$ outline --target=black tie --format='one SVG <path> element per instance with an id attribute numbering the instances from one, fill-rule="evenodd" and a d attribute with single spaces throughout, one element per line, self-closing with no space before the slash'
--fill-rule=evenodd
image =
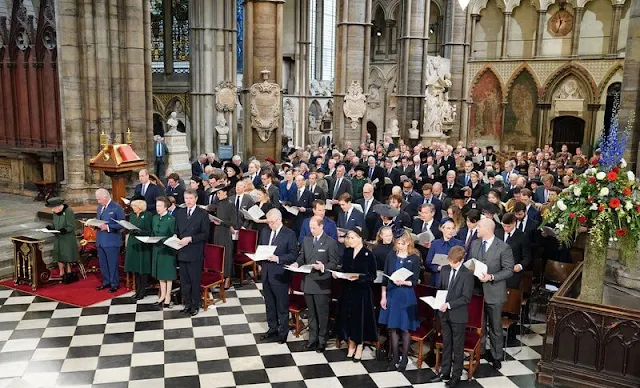
<path id="1" fill-rule="evenodd" d="M 428 229 L 428 222 L 424 221 L 423 224 L 422 232 L 426 232 Z"/>
<path id="2" fill-rule="evenodd" d="M 452 276 L 447 288 L 447 289 L 451 289 L 452 286 L 455 280 L 457 269 L 452 269 Z"/>
<path id="3" fill-rule="evenodd" d="M 520 231 L 524 232 L 524 222 L 522 221 L 520 221 L 520 224 L 518 228 Z"/>
<path id="4" fill-rule="evenodd" d="M 313 243 L 313 247 L 315 247 L 318 241 L 318 238 L 316 237 L 314 237 Z"/>
<path id="5" fill-rule="evenodd" d="M 275 231 L 272 232 L 272 237 L 270 241 L 269 245 L 274 245 L 273 242 L 274 242 L 277 235 Z"/>
<path id="6" fill-rule="evenodd" d="M 194 209 L 189 209 L 188 212 L 188 218 L 190 218 L 192 214 L 193 210 Z"/>

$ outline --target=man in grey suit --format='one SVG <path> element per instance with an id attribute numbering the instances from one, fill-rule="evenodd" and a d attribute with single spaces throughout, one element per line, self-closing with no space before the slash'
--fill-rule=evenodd
<path id="1" fill-rule="evenodd" d="M 338 205 L 340 196 L 345 193 L 349 193 L 350 196 L 353 196 L 353 192 L 351 180 L 346 176 L 346 170 L 344 165 L 341 165 L 336 168 L 336 176 L 332 185 L 329 186 L 329 194 L 327 198 L 332 200 L 333 205 L 331 210 L 337 219 L 341 211 L 340 207 L 334 205 Z"/>
<path id="2" fill-rule="evenodd" d="M 236 183 L 236 194 L 230 197 L 229 200 L 236 208 L 237 216 L 238 216 L 237 225 L 241 226 L 248 227 L 249 221 L 247 221 L 241 211 L 241 209 L 247 210 L 254 206 L 255 202 L 251 196 L 246 192 L 246 183 L 241 180 Z"/>
<path id="3" fill-rule="evenodd" d="M 156 176 L 160 179 L 164 176 L 166 166 L 167 162 L 168 149 L 163 137 L 156 135 L 154 137 L 154 153 L 155 157 L 154 164 L 154 171 Z"/>
<path id="4" fill-rule="evenodd" d="M 313 268 L 310 274 L 305 275 L 302 284 L 306 304 L 308 308 L 309 328 L 309 339 L 304 348 L 308 350 L 314 349 L 321 354 L 326 349 L 327 331 L 331 285 L 331 275 L 329 271 L 337 268 L 340 260 L 336 241 L 323 233 L 323 226 L 324 222 L 322 218 L 314 216 L 310 219 L 309 226 L 312 234 L 304 238 L 298 259 L 292 266 L 296 267 L 311 264 Z"/>
<path id="5" fill-rule="evenodd" d="M 514 260 L 511 247 L 503 241 L 494 237 L 495 225 L 494 220 L 482 219 L 477 224 L 477 239 L 471 244 L 469 257 L 481 261 L 488 266 L 487 272 L 480 280 L 483 286 L 478 289 L 484 296 L 485 319 L 489 328 L 482 333 L 488 331 L 491 344 L 492 365 L 497 369 L 501 369 L 501 362 L 503 355 L 502 316 L 503 304 L 507 299 L 507 291 L 506 282 L 513 274 Z M 483 350 L 487 334 L 483 334 Z"/>
<path id="6" fill-rule="evenodd" d="M 279 195 L 279 189 L 277 185 L 273 184 L 274 174 L 270 171 L 262 171 L 261 175 L 261 179 L 262 185 L 267 191 L 269 195 L 270 201 L 274 208 L 280 208 Z"/>

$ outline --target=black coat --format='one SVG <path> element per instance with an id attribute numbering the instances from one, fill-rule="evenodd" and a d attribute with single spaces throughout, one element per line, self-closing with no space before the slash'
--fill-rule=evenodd
<path id="1" fill-rule="evenodd" d="M 158 186 L 152 183 L 149 183 L 146 191 L 144 195 L 145 202 L 147 203 L 147 210 L 153 214 L 157 213 L 156 212 L 156 198 L 162 195 L 162 189 Z M 142 184 L 138 184 L 135 188 L 135 195 L 142 196 Z"/>
<path id="2" fill-rule="evenodd" d="M 204 256 L 204 247 L 209 237 L 210 223 L 207 212 L 196 206 L 191 217 L 187 218 L 187 208 L 183 208 L 177 209 L 174 213 L 176 220 L 176 234 L 178 238 L 192 237 L 192 241 L 178 251 L 178 260 L 191 262 L 196 261 L 202 261 Z"/>
<path id="3" fill-rule="evenodd" d="M 380 218 L 378 214 L 373 211 L 374 206 L 380 204 L 380 202 L 374 198 L 372 201 L 367 213 L 365 216 L 365 223 L 367 232 L 365 238 L 368 241 L 374 240 L 376 236 L 377 230 L 375 230 L 376 221 Z M 360 198 L 355 203 L 359 204 L 363 209 L 363 213 L 365 209 L 365 198 Z"/>
<path id="4" fill-rule="evenodd" d="M 511 247 L 514 260 L 514 265 L 519 264 L 524 268 L 519 272 L 514 272 L 511 278 L 507 279 L 507 288 L 518 289 L 523 275 L 524 271 L 528 270 L 532 262 L 531 252 L 529 240 L 526 234 L 516 229 L 511 237 L 505 242 Z M 504 241 L 504 230 L 496 233 L 496 237 Z"/>
<path id="5" fill-rule="evenodd" d="M 449 279 L 451 275 L 451 268 L 449 264 L 442 267 L 438 283 L 437 288 L 443 290 L 448 290 L 446 301 L 452 307 L 445 312 L 451 323 L 459 323 L 466 324 L 468 321 L 468 310 L 467 306 L 472 297 L 474 286 L 474 277 L 472 272 L 463 265 L 460 266 L 451 286 L 449 288 Z"/>
<path id="6" fill-rule="evenodd" d="M 375 342 L 378 338 L 371 286 L 376 277 L 377 266 L 375 257 L 372 252 L 363 247 L 354 258 L 354 248 L 348 248 L 344 250 L 341 272 L 360 273 L 359 279 L 354 281 L 340 279 L 336 281 L 341 283 L 338 317 L 336 323 L 336 336 L 343 340 L 349 339 L 360 345 L 363 341 Z"/>
<path id="7" fill-rule="evenodd" d="M 290 272 L 286 270 L 283 266 L 292 264 L 298 257 L 298 245 L 296 233 L 283 225 L 275 238 L 274 243 L 277 247 L 274 253 L 279 259 L 278 263 L 267 261 L 262 261 L 262 280 L 263 284 L 270 279 L 283 285 L 290 283 Z M 272 229 L 268 227 L 262 229 L 259 236 L 258 245 L 269 245 Z"/>
<path id="8" fill-rule="evenodd" d="M 174 188 L 170 187 L 172 186 L 167 185 L 165 189 L 165 195 L 168 196 L 173 196 L 176 201 L 176 205 L 179 205 L 184 203 L 184 193 L 185 189 L 181 186 L 179 185 Z"/>
<path id="9" fill-rule="evenodd" d="M 234 245 L 232 239 L 231 227 L 232 228 L 238 229 L 238 218 L 236 208 L 232 203 L 225 199 L 220 201 L 217 205 L 216 208 L 215 216 L 223 221 L 218 226 L 211 222 L 212 232 L 212 240 L 213 244 L 222 246 L 225 248 L 224 265 L 224 271 L 225 277 L 230 277 L 232 274 L 233 262 L 233 249 Z"/>
<path id="10" fill-rule="evenodd" d="M 393 244 L 383 244 L 379 243 L 381 244 L 376 244 L 373 250 L 374 258 L 375 256 L 377 270 L 383 271 L 385 266 L 386 258 L 393 249 Z"/>

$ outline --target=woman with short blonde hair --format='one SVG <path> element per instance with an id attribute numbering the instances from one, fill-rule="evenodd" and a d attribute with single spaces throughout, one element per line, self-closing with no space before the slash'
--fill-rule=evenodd
<path id="1" fill-rule="evenodd" d="M 137 300 L 144 298 L 149 276 L 151 272 L 151 246 L 138 240 L 135 236 L 150 236 L 152 227 L 152 214 L 147 211 L 147 203 L 143 200 L 137 199 L 130 202 L 130 205 L 133 211 L 129 216 L 129 222 L 139 228 L 139 230 L 130 231 L 126 239 L 125 260 L 125 272 L 130 272 L 134 273 L 135 281 L 135 293 L 134 298 Z"/>

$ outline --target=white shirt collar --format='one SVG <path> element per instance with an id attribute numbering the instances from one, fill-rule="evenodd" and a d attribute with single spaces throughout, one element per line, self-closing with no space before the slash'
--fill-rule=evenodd
<path id="1" fill-rule="evenodd" d="M 492 244 L 495 238 L 495 235 L 493 236 L 489 239 L 485 240 L 483 238 L 483 242 L 487 241 L 486 242 L 486 250 L 488 250 Z"/>
<path id="2" fill-rule="evenodd" d="M 317 240 L 318 240 L 322 237 L 324 232 L 322 230 L 320 234 L 320 235 L 313 237 Z"/>

